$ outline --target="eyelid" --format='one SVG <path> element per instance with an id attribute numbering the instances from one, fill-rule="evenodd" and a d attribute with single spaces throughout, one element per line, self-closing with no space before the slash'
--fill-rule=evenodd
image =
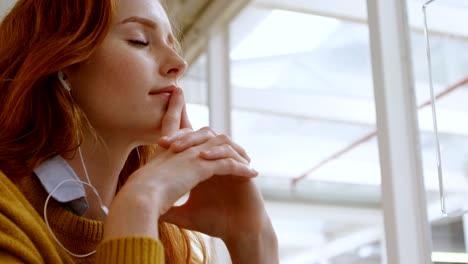
<path id="1" fill-rule="evenodd" d="M 148 45 L 150 44 L 148 43 L 150 42 L 136 39 L 131 39 L 127 41 L 129 42 L 129 43 L 133 45 L 149 46 Z"/>
<path id="2" fill-rule="evenodd" d="M 127 39 L 128 42 L 135 43 L 147 44 L 149 43 L 147 34 L 145 31 L 137 30 L 128 30 L 123 37 Z"/>

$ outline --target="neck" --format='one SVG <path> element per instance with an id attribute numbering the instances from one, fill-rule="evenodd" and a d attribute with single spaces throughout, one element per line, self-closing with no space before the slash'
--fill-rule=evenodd
<path id="1" fill-rule="evenodd" d="M 83 163 L 84 162 L 90 182 L 96 189 L 104 205 L 109 207 L 115 195 L 117 187 L 119 175 L 130 153 L 133 148 L 131 144 L 121 142 L 107 138 L 102 141 L 98 142 L 90 137 L 84 137 L 84 140 L 80 147 L 83 159 L 82 161 L 78 150 L 72 158 L 67 160 L 70 165 L 82 181 L 87 182 L 85 170 Z M 90 206 L 84 217 L 97 220 L 104 220 L 104 216 L 100 208 L 98 199 L 90 188 L 85 188 L 87 193 L 88 202 Z"/>

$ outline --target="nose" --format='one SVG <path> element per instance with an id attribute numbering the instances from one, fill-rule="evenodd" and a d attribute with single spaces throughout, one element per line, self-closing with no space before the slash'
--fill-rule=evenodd
<path id="1" fill-rule="evenodd" d="M 173 49 L 169 49 L 168 53 L 166 55 L 166 59 L 165 61 L 160 68 L 160 74 L 163 76 L 174 78 L 176 79 L 180 77 L 186 71 L 187 67 L 187 62 Z"/>

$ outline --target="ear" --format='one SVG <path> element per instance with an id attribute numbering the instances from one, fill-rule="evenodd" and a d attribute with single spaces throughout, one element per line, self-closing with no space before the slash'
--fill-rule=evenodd
<path id="1" fill-rule="evenodd" d="M 72 71 L 73 73 L 72 66 L 67 66 L 67 67 L 62 69 L 61 71 L 63 72 L 65 80 L 68 80 L 69 77 L 72 76 Z"/>
<path id="2" fill-rule="evenodd" d="M 80 64 L 78 63 L 64 67 L 61 71 L 62 71 L 64 75 L 64 79 L 70 87 L 73 87 L 74 80 L 77 75 L 78 72 L 79 74 L 80 68 Z"/>

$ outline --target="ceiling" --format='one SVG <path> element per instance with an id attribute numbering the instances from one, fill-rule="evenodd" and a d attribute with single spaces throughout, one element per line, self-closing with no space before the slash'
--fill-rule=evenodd
<path id="1" fill-rule="evenodd" d="M 210 4 L 213 2 L 209 0 L 165 0 L 164 3 L 167 8 L 169 14 L 174 23 L 174 25 L 180 32 L 182 36 L 186 34 L 190 31 L 198 17 L 200 17 L 207 9 Z"/>
<path id="2" fill-rule="evenodd" d="M 14 0 L 4 0 L 0 1 L 0 19 L 2 18 L 16 1 Z"/>

